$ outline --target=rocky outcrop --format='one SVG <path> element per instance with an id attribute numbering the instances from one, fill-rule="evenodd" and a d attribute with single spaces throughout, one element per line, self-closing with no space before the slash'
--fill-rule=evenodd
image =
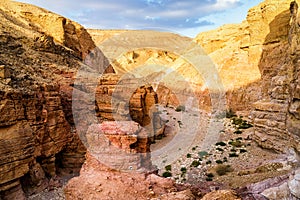
<path id="1" fill-rule="evenodd" d="M 157 94 L 154 91 L 152 86 L 148 85 L 140 86 L 139 79 L 130 78 L 121 80 L 121 76 L 114 74 L 104 74 L 100 79 L 96 91 L 96 99 L 98 110 L 97 114 L 101 121 L 113 121 L 126 120 L 124 121 L 132 120 L 139 123 L 139 124 L 147 129 L 152 136 L 149 135 L 149 137 L 154 137 L 163 134 L 165 125 L 159 116 L 157 110 L 155 106 L 158 102 Z"/>
<path id="2" fill-rule="evenodd" d="M 66 18 L 50 12 L 41 8 L 21 3 L 12 3 L 9 1 L 3 1 L 1 5 L 1 9 L 7 13 L 9 13 L 10 17 L 17 18 L 22 24 L 22 28 L 28 27 L 26 28 L 30 29 L 26 31 L 27 33 L 31 30 L 42 33 L 49 36 L 53 37 L 54 41 L 67 47 L 73 50 L 78 57 L 83 58 L 88 54 L 96 47 L 91 37 L 88 33 L 81 25 Z M 35 34 L 31 36 L 32 38 Z"/>
<path id="3" fill-rule="evenodd" d="M 299 140 L 294 137 L 299 131 L 298 106 L 298 87 L 297 46 L 299 46 L 296 39 L 298 34 L 297 16 L 297 9 L 291 0 L 282 1 L 274 0 L 267 0 L 249 10 L 247 18 L 243 23 L 236 25 L 225 25 L 216 30 L 199 34 L 195 39 L 206 51 L 218 67 L 227 92 L 227 106 L 234 110 L 240 110 L 249 111 L 253 109 L 251 116 L 255 125 L 255 133 L 253 136 L 260 146 L 277 151 L 285 151 L 287 147 L 299 147 Z"/>
<path id="4" fill-rule="evenodd" d="M 86 161 L 81 170 L 79 178 L 78 176 L 70 180 L 64 190 L 65 191 L 66 199 L 149 199 L 167 199 L 190 200 L 195 199 L 194 195 L 188 190 L 180 191 L 178 192 L 173 181 L 171 179 L 167 179 L 157 176 L 154 174 L 141 173 L 134 169 L 134 165 L 132 165 L 131 172 L 120 172 L 107 167 L 100 159 L 96 159 L 97 154 L 94 156 L 87 152 L 86 157 Z M 143 152 L 150 148 L 150 143 L 139 142 L 139 138 L 132 137 L 135 131 L 142 133 L 143 129 L 137 130 L 137 123 L 129 122 L 110 122 L 101 124 L 99 128 L 103 131 L 105 135 L 109 137 L 111 144 L 116 146 L 123 151 Z M 113 162 L 118 163 L 123 161 L 126 165 L 132 163 L 125 159 L 127 158 L 122 155 L 121 160 L 115 159 L 120 156 L 115 157 L 108 152 L 107 153 L 112 156 L 111 160 L 103 159 L 107 162 Z M 118 123 L 121 123 L 123 128 L 119 129 Z M 137 145 L 130 145 L 136 142 L 137 142 Z M 123 137 L 116 140 L 116 137 Z M 97 143 L 94 139 L 92 141 Z M 118 190 L 116 193 L 116 187 Z"/>
<path id="5" fill-rule="evenodd" d="M 205 195 L 202 199 L 203 200 L 216 200 L 220 199 L 225 200 L 241 200 L 237 195 L 235 191 L 227 190 L 216 190 L 218 191 L 211 192 Z"/>
<path id="6" fill-rule="evenodd" d="M 261 200 L 268 199 L 273 200 L 282 199 L 286 199 L 295 200 L 300 198 L 299 195 L 300 184 L 299 183 L 299 169 L 285 175 L 267 179 L 261 182 L 256 183 L 248 185 L 247 187 L 238 189 L 238 192 L 242 199 L 250 199 L 248 200 L 257 199 L 263 199 Z"/>
<path id="7" fill-rule="evenodd" d="M 295 174 L 290 176 L 289 180 L 285 182 L 278 186 L 269 188 L 263 191 L 262 194 L 264 196 L 271 200 L 282 199 L 288 199 L 292 200 L 295 199 L 295 200 L 300 198 L 300 172 L 299 170 L 295 172 Z"/>
<path id="8" fill-rule="evenodd" d="M 262 98 L 262 89 L 268 86 L 260 87 L 260 81 L 263 77 L 263 73 L 261 59 L 265 50 L 265 46 L 269 44 L 277 49 L 276 44 L 286 42 L 289 29 L 289 8 L 290 0 L 285 1 L 275 0 L 267 0 L 249 10 L 246 20 L 239 24 L 229 25 L 225 25 L 215 30 L 207 32 L 201 33 L 194 40 L 200 44 L 212 59 L 217 66 L 225 88 L 227 92 L 227 103 L 230 108 L 234 110 L 251 110 L 251 104 Z M 273 62 L 285 56 L 279 56 Z M 268 67 L 267 62 L 264 66 Z"/>
<path id="9" fill-rule="evenodd" d="M 253 104 L 254 110 L 252 113 L 254 120 L 255 128 L 254 139 L 258 142 L 260 146 L 277 151 L 285 151 L 287 148 L 292 147 L 299 150 L 299 129 L 298 125 L 300 121 L 298 115 L 300 110 L 297 108 L 298 96 L 297 86 L 299 88 L 298 79 L 298 66 L 297 62 L 298 58 L 297 46 L 299 46 L 296 38 L 298 37 L 298 30 L 297 15 L 298 7 L 296 2 L 292 2 L 288 10 L 281 13 L 270 23 L 270 32 L 267 36 L 259 66 L 262 72 L 262 96 L 261 100 Z M 278 23 L 283 26 L 284 24 L 281 19 L 285 16 L 290 16 L 290 24 L 285 20 L 286 27 L 289 27 L 289 32 L 286 37 L 280 37 L 276 25 Z M 276 35 L 278 39 L 271 43 L 268 41 Z"/>
<path id="10" fill-rule="evenodd" d="M 143 168 L 148 170 L 152 170 L 152 167 L 150 155 L 150 146 L 151 142 L 146 129 L 142 128 L 138 123 L 131 121 L 115 121 L 107 122 L 109 121 L 98 124 L 94 124 L 89 127 L 86 134 L 87 144 L 89 150 L 92 155 L 105 165 L 110 168 L 116 170 L 123 170 L 127 171 L 134 170 L 140 170 Z"/>
<path id="11" fill-rule="evenodd" d="M 24 190 L 28 194 L 38 192 L 50 186 L 58 174 L 65 172 L 69 174 L 78 172 L 84 160 L 85 148 L 77 136 L 73 126 L 71 102 L 73 76 L 79 66 L 79 61 L 96 46 L 83 27 L 67 19 L 31 5 L 8 1 L 2 1 L 0 7 L 0 59 L 0 158 L 1 162 L 0 181 L 0 199 L 20 199 L 25 198 Z"/>

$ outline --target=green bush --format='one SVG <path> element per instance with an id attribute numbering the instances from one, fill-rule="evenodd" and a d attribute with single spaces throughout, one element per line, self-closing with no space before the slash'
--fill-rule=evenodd
<path id="1" fill-rule="evenodd" d="M 232 124 L 237 125 L 237 126 L 243 123 L 244 120 L 238 117 L 233 117 L 232 120 Z"/>
<path id="2" fill-rule="evenodd" d="M 180 105 L 174 110 L 177 112 L 185 111 L 185 106 L 184 105 Z"/>
<path id="3" fill-rule="evenodd" d="M 247 129 L 252 127 L 254 126 L 247 122 L 248 121 L 243 120 L 243 122 L 237 127 L 240 129 Z"/>
<path id="4" fill-rule="evenodd" d="M 165 170 L 167 171 L 171 171 L 172 169 L 171 165 L 167 165 L 166 167 L 165 165 Z"/>
<path id="5" fill-rule="evenodd" d="M 172 173 L 168 171 L 165 172 L 161 175 L 166 178 L 169 177 L 173 176 L 172 175 Z"/>
<path id="6" fill-rule="evenodd" d="M 230 165 L 226 165 L 220 164 L 221 165 L 217 165 L 216 169 L 215 169 L 217 174 L 220 176 L 226 175 L 228 172 L 232 172 L 233 170 L 231 166 Z"/>
<path id="7" fill-rule="evenodd" d="M 189 152 L 186 156 L 187 158 L 191 158 L 191 154 Z"/>
<path id="8" fill-rule="evenodd" d="M 187 171 L 186 167 L 181 167 L 180 171 L 183 173 L 186 173 Z"/>
<path id="9" fill-rule="evenodd" d="M 181 121 L 177 121 L 180 128 L 182 127 L 183 123 Z"/>
<path id="10" fill-rule="evenodd" d="M 207 153 L 209 152 L 204 151 L 200 151 L 199 153 L 198 151 L 198 154 L 201 159 L 209 154 Z"/>
<path id="11" fill-rule="evenodd" d="M 214 180 L 210 177 L 206 177 L 206 179 L 204 180 L 208 181 L 212 181 Z"/>
<path id="12" fill-rule="evenodd" d="M 207 164 L 211 164 L 213 162 L 209 160 L 205 163 Z"/>
<path id="13" fill-rule="evenodd" d="M 219 146 L 226 146 L 226 143 L 222 141 L 220 142 L 218 142 L 214 145 Z"/>
<path id="14" fill-rule="evenodd" d="M 191 167 L 198 167 L 200 164 L 200 162 L 196 160 L 194 160 L 191 165 Z"/>
<path id="15" fill-rule="evenodd" d="M 226 118 L 230 118 L 238 116 L 231 110 L 233 109 L 230 109 L 226 111 Z"/>
<path id="16" fill-rule="evenodd" d="M 236 141 L 231 141 L 228 143 L 234 147 L 242 147 L 244 145 L 240 140 L 234 140 Z"/>
<path id="17" fill-rule="evenodd" d="M 224 162 L 220 160 L 216 160 L 217 165 L 218 164 L 222 164 Z"/>
<path id="18" fill-rule="evenodd" d="M 216 150 L 223 152 L 224 150 L 222 148 L 218 147 L 217 146 Z"/>
<path id="19" fill-rule="evenodd" d="M 238 157 L 238 153 L 237 155 L 234 151 L 234 153 L 229 153 L 229 157 Z"/>
<path id="20" fill-rule="evenodd" d="M 234 134 L 242 134 L 242 131 L 238 129 L 239 130 L 234 131 Z"/>
<path id="21" fill-rule="evenodd" d="M 207 173 L 206 176 L 211 178 L 215 176 L 214 175 L 213 173 Z"/>
<path id="22" fill-rule="evenodd" d="M 248 151 L 245 149 L 240 149 L 240 153 L 246 153 Z"/>

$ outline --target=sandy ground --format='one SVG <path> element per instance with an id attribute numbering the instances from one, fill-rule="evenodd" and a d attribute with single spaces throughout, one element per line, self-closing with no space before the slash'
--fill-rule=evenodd
<path id="1" fill-rule="evenodd" d="M 228 118 L 218 118 L 212 119 L 209 114 L 193 110 L 187 111 L 177 111 L 171 107 L 159 107 L 162 119 L 166 121 L 165 137 L 156 141 L 151 145 L 152 161 L 159 169 L 160 176 L 167 171 L 171 172 L 172 178 L 178 183 L 184 183 L 197 184 L 204 181 L 212 181 L 221 183 L 229 188 L 235 188 L 244 186 L 248 184 L 261 181 L 267 178 L 273 177 L 288 173 L 291 168 L 287 161 L 287 155 L 282 155 L 262 149 L 250 138 L 254 128 L 243 129 L 241 134 L 235 134 L 236 128 Z M 46 190 L 41 193 L 30 196 L 29 200 L 64 200 L 63 188 L 56 188 L 51 191 Z M 221 176 L 215 172 L 219 165 L 228 165 L 233 170 Z M 212 180 L 207 180 L 209 173 L 213 175 Z M 231 157 L 232 152 L 238 155 L 236 157 Z M 64 179 L 64 186 L 67 182 L 69 177 Z M 166 170 L 165 166 L 170 166 L 172 169 Z M 223 142 L 222 146 L 215 143 Z M 234 141 L 235 145 L 232 145 Z"/>

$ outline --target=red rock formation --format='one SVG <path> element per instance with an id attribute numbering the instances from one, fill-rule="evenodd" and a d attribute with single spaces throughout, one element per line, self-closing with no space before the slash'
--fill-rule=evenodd
<path id="1" fill-rule="evenodd" d="M 73 76 L 79 66 L 79 62 L 84 56 L 96 47 L 83 27 L 62 17 L 36 7 L 16 2 L 2 1 L 0 7 L 0 22 L 1 26 L 0 35 L 0 129 L 0 158 L 1 162 L 0 179 L 0 196 L 4 199 L 22 199 L 24 195 L 22 186 L 27 194 L 40 191 L 48 186 L 48 179 L 55 178 L 62 167 L 74 172 L 79 171 L 80 167 L 84 160 L 85 149 L 73 130 L 71 101 Z"/>

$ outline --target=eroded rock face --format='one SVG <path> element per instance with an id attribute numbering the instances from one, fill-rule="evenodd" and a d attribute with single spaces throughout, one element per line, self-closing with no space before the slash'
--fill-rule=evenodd
<path id="1" fill-rule="evenodd" d="M 139 124 L 147 129 L 152 135 L 151 137 L 157 136 L 163 134 L 165 125 L 157 113 L 158 112 L 154 105 L 158 103 L 158 98 L 156 93 L 151 85 L 145 85 L 141 86 L 139 83 L 139 79 L 134 78 L 126 79 L 121 80 L 121 76 L 114 74 L 105 74 L 100 77 L 99 84 L 96 90 L 96 99 L 98 110 L 98 116 L 101 121 L 127 120 L 132 120 L 139 123 Z"/>
<path id="2" fill-rule="evenodd" d="M 84 160 L 85 148 L 77 136 L 73 126 L 71 103 L 73 77 L 83 57 L 95 47 L 94 43 L 81 26 L 71 21 L 42 9 L 30 5 L 9 1 L 2 1 L 0 8 L 0 56 L 0 140 L 1 145 L 0 152 L 1 167 L 0 178 L 0 196 L 4 199 L 22 199 L 24 195 L 23 188 L 28 195 L 43 190 L 49 186 L 49 179 L 53 180 L 62 168 L 70 170 L 66 173 L 78 172 Z"/>
<path id="3" fill-rule="evenodd" d="M 109 168 L 117 170 L 123 170 L 127 171 L 134 170 L 139 170 L 143 168 L 150 170 L 152 167 L 150 155 L 150 142 L 149 135 L 146 130 L 137 123 L 133 121 L 109 121 L 99 124 L 94 124 L 89 127 L 86 136 L 87 144 L 88 148 L 92 155 Z"/>
<path id="4" fill-rule="evenodd" d="M 55 41 L 73 50 L 78 57 L 84 58 L 92 50 L 96 47 L 93 41 L 87 31 L 79 24 L 68 19 L 40 8 L 26 4 L 7 1 L 3 1 L 1 5 L 1 9 L 19 20 L 23 23 L 23 27 L 29 26 L 31 30 L 38 32 L 43 32 L 47 35 L 53 37 Z"/>
<path id="5" fill-rule="evenodd" d="M 248 11 L 247 19 L 240 24 L 234 25 L 226 25 L 212 31 L 200 33 L 195 39 L 204 49 L 212 59 L 218 68 L 225 88 L 227 92 L 227 103 L 230 108 L 234 110 L 251 110 L 251 104 L 264 97 L 261 90 L 267 87 L 260 87 L 260 81 L 264 76 L 262 68 L 266 68 L 270 66 L 267 62 L 263 64 L 261 58 L 264 54 L 266 45 L 277 44 L 287 41 L 287 37 L 289 29 L 289 22 L 290 18 L 289 13 L 290 0 L 283 1 L 275 0 L 266 0 Z M 274 61 L 275 62 L 285 57 L 280 55 Z M 276 45 L 269 48 L 273 48 L 277 49 Z M 270 57 L 268 61 L 272 61 Z M 286 52 L 280 52 L 283 54 Z M 270 56 L 266 54 L 265 56 Z"/>
<path id="6" fill-rule="evenodd" d="M 89 153 L 86 153 L 86 161 L 81 170 L 79 178 L 78 176 L 70 180 L 64 190 L 67 199 L 148 199 L 164 199 L 191 200 L 195 199 L 195 197 L 190 190 L 178 191 L 173 180 L 160 177 L 154 174 L 139 173 L 138 171 L 134 170 L 130 172 L 122 172 L 110 169 Z M 127 148 L 130 147 L 124 143 L 131 143 L 132 139 L 121 130 L 110 124 L 119 122 L 108 122 L 110 123 L 100 125 L 103 131 L 113 140 L 111 137 L 119 134 L 126 138 L 117 141 L 118 144 L 122 140 L 124 145 L 118 146 L 124 150 L 128 150 L 131 149 L 135 151 L 140 151 L 140 143 L 136 145 L 137 149 Z M 127 122 L 121 122 L 123 127 L 125 123 L 127 126 L 126 131 L 129 127 L 132 131 L 136 130 L 135 124 Z M 151 146 L 147 144 L 148 148 Z"/>
<path id="7" fill-rule="evenodd" d="M 267 36 L 259 67 L 260 67 L 262 74 L 262 87 L 263 87 L 261 100 L 253 104 L 254 108 L 253 115 L 255 127 L 255 131 L 254 138 L 262 147 L 279 151 L 285 151 L 288 147 L 299 148 L 299 125 L 298 93 L 299 67 L 297 63 L 298 57 L 299 57 L 297 49 L 298 43 L 296 38 L 298 37 L 298 26 L 297 19 L 298 7 L 296 2 L 292 2 L 289 7 L 290 17 L 290 25 L 286 21 L 285 23 L 289 28 L 289 33 L 287 37 L 279 36 L 279 31 L 275 25 L 279 22 L 279 27 L 284 25 L 282 18 L 286 15 L 285 11 L 279 14 L 274 20 L 270 22 L 270 32 Z M 279 38 L 270 44 L 270 39 L 275 37 Z M 284 39 L 288 37 L 288 41 Z M 285 38 L 281 40 L 280 38 Z"/>
<path id="8" fill-rule="evenodd" d="M 220 199 L 229 200 L 240 200 L 242 199 L 238 197 L 235 191 L 229 190 L 218 190 L 213 192 L 212 192 L 205 195 L 202 199 L 203 200 L 216 200 Z"/>

